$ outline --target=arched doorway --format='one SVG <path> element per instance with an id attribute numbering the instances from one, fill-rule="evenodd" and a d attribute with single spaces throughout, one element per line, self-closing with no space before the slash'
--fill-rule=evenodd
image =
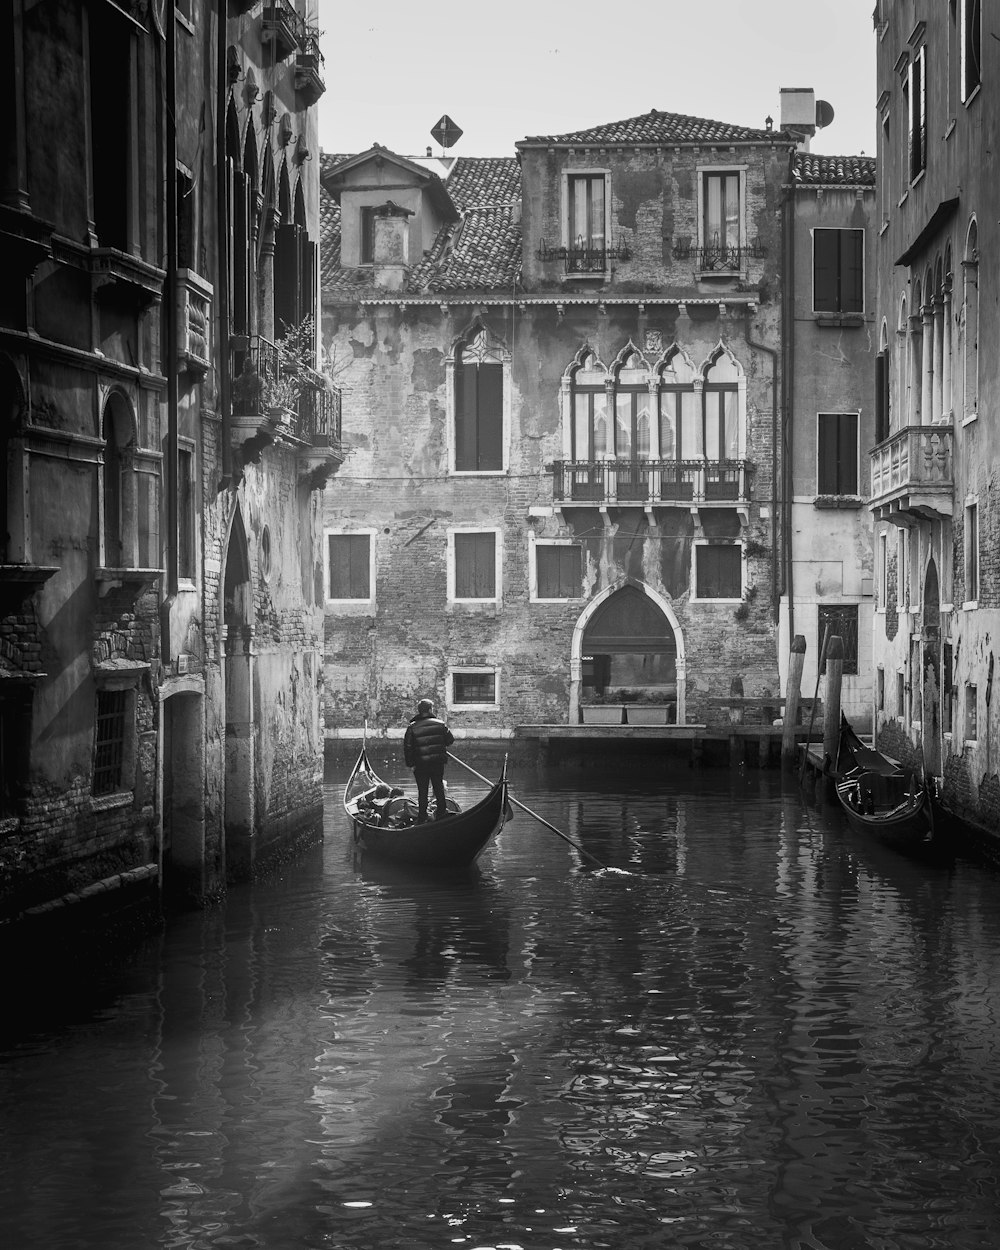
<path id="1" fill-rule="evenodd" d="M 924 768 L 926 772 L 935 776 L 941 775 L 941 710 L 940 621 L 939 580 L 935 562 L 932 557 L 928 562 L 923 591 L 923 616 L 921 673 L 922 717 L 921 732 Z"/>
<path id="2" fill-rule="evenodd" d="M 252 627 L 252 590 L 246 532 L 238 506 L 234 513 L 227 549 L 223 584 L 223 612 L 225 660 L 225 811 L 226 873 L 228 878 L 237 879 L 249 875 L 253 859 L 255 737 L 254 733 Z"/>
<path id="3" fill-rule="evenodd" d="M 589 692 L 604 692 L 611 689 L 626 689 L 650 694 L 676 704 L 676 723 L 685 723 L 685 660 L 683 636 L 670 604 L 644 583 L 629 580 L 610 588 L 595 598 L 582 614 L 574 631 L 571 658 L 570 724 L 578 723 L 580 704 Z"/>

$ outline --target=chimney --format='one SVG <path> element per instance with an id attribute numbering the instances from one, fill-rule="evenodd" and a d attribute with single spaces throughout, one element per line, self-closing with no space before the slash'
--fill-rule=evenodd
<path id="1" fill-rule="evenodd" d="M 409 241 L 409 217 L 413 215 L 411 210 L 400 207 L 390 200 L 374 211 L 373 276 L 376 285 L 390 291 L 401 291 L 405 283 L 408 263 Z"/>
<path id="2" fill-rule="evenodd" d="M 814 88 L 780 88 L 780 128 L 794 134 L 798 141 L 797 145 L 800 151 L 809 151 L 809 143 L 817 128 L 817 108 Z"/>

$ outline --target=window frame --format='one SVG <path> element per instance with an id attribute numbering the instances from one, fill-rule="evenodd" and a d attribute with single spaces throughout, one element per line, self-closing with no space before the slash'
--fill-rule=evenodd
<path id="1" fill-rule="evenodd" d="M 506 341 L 499 337 L 483 321 L 476 321 L 454 340 L 451 350 L 445 361 L 447 454 L 449 476 L 462 477 L 496 477 L 508 474 L 510 462 L 510 435 L 512 420 L 513 389 L 512 356 Z M 499 365 L 501 372 L 501 428 L 499 434 L 500 462 L 498 467 L 481 469 L 458 468 L 458 453 L 457 424 L 459 417 L 458 388 L 462 356 L 475 347 L 474 354 L 480 357 L 476 364 L 490 363 Z"/>
<path id="2" fill-rule="evenodd" d="M 865 289 L 866 268 L 865 261 L 865 231 L 863 227 L 813 227 L 812 232 L 813 261 L 812 306 L 815 314 L 863 316 L 866 310 Z M 836 236 L 836 253 L 834 286 L 833 305 L 829 307 L 821 307 L 819 301 L 817 275 L 817 242 L 819 236 Z M 850 258 L 844 255 L 844 236 L 858 236 L 858 277 L 857 307 L 845 307 L 844 289 L 846 280 L 845 275 L 850 273 Z"/>
<path id="3" fill-rule="evenodd" d="M 95 807 L 125 805 L 134 795 L 138 732 L 137 721 L 138 699 L 138 685 L 141 673 L 149 673 L 149 665 L 130 665 L 132 672 L 122 675 L 113 671 L 98 670 L 95 675 L 95 691 L 93 707 L 93 725 L 90 793 Z M 99 737 L 101 700 L 110 695 L 121 695 L 121 757 L 118 763 L 115 784 L 95 790 L 98 777 L 98 754 L 102 744 Z"/>
<path id="4" fill-rule="evenodd" d="M 927 137 L 928 133 L 926 72 L 927 44 L 922 44 L 915 49 L 907 65 L 906 75 L 907 133 L 907 182 L 911 187 L 925 174 L 927 167 Z"/>
<path id="5" fill-rule="evenodd" d="M 847 638 L 842 630 L 839 635 L 845 643 L 842 672 L 844 676 L 858 676 L 860 672 L 861 624 L 860 604 L 855 600 L 836 603 L 827 602 L 817 604 L 817 655 L 820 654 L 827 625 L 834 618 L 852 614 L 854 619 Z M 850 653 L 847 643 L 851 644 Z"/>
<path id="6" fill-rule="evenodd" d="M 960 49 L 959 66 L 960 100 L 967 107 L 980 91 L 982 83 L 982 0 L 960 0 Z M 976 52 L 977 68 L 974 77 L 970 74 L 969 55 L 970 38 L 974 41 Z"/>
<path id="7" fill-rule="evenodd" d="M 447 530 L 447 601 L 449 605 L 472 607 L 499 607 L 502 601 L 502 582 L 503 532 L 501 527 L 485 526 L 456 526 Z M 457 595 L 458 558 L 457 553 L 456 538 L 465 535 L 488 535 L 493 535 L 494 543 L 494 592 L 493 596 L 473 597 L 461 597 Z"/>
<path id="8" fill-rule="evenodd" d="M 821 497 L 835 496 L 839 497 L 856 498 L 860 497 L 860 434 L 861 414 L 857 409 L 836 412 L 824 411 L 817 412 L 816 433 L 816 494 Z M 840 449 L 843 419 L 853 417 L 853 474 L 854 490 L 834 489 L 826 489 L 823 472 L 824 467 L 822 429 L 824 418 L 837 420 L 837 445 L 838 449 L 837 466 L 841 464 Z M 841 485 L 839 472 L 835 472 L 836 485 Z"/>
<path id="9" fill-rule="evenodd" d="M 607 257 L 611 236 L 611 172 L 609 168 L 597 166 L 582 166 L 563 169 L 560 181 L 560 244 L 566 250 L 567 262 L 565 277 L 570 280 L 582 278 L 593 281 L 597 277 L 606 282 L 611 280 L 611 268 Z M 569 253 L 574 248 L 575 242 L 570 220 L 571 196 L 571 184 L 577 181 L 603 179 L 604 215 L 603 247 L 604 259 L 601 268 L 571 270 L 569 266 Z M 590 247 L 592 251 L 600 250 Z"/>
<path id="10" fill-rule="evenodd" d="M 449 665 L 447 672 L 446 685 L 447 696 L 446 705 L 449 712 L 477 711 L 497 711 L 500 706 L 500 670 L 498 666 L 482 665 Z M 465 676 L 480 676 L 480 675 L 492 677 L 494 685 L 494 697 L 492 702 L 480 701 L 481 702 L 460 701 L 455 698 L 455 678 Z"/>
<path id="11" fill-rule="evenodd" d="M 323 530 L 323 556 L 324 600 L 327 605 L 336 605 L 339 611 L 347 613 L 353 610 L 359 614 L 368 615 L 375 609 L 377 602 L 376 569 L 376 536 L 378 532 L 375 528 L 365 527 L 350 528 L 344 527 L 328 527 Z M 368 539 L 368 597 L 360 597 L 337 598 L 332 595 L 330 551 L 331 539 L 340 538 L 354 539 L 363 537 Z"/>
<path id="12" fill-rule="evenodd" d="M 703 258 L 707 249 L 711 246 L 707 237 L 707 219 L 708 205 L 707 184 L 709 178 L 737 175 L 738 179 L 738 207 L 737 214 L 738 260 L 736 265 L 718 269 L 706 269 L 703 264 L 699 267 L 698 276 L 710 275 L 725 276 L 743 271 L 748 267 L 744 253 L 747 247 L 747 225 L 746 220 L 747 198 L 746 192 L 748 164 L 729 164 L 721 165 L 697 164 L 696 169 L 698 201 L 697 216 L 699 260 Z"/>
<path id="13" fill-rule="evenodd" d="M 695 538 L 692 543 L 692 554 L 690 578 L 690 602 L 720 605 L 740 604 L 743 600 L 747 584 L 747 560 L 744 540 L 730 541 L 723 541 L 713 538 Z M 723 548 L 736 548 L 739 552 L 740 586 L 738 596 L 706 596 L 699 593 L 698 572 L 698 550 L 704 548 Z"/>
<path id="14" fill-rule="evenodd" d="M 582 555 L 582 543 L 576 538 L 538 538 L 533 531 L 529 531 L 529 602 L 560 604 L 584 599 Z M 577 590 L 575 594 L 555 597 L 545 596 L 539 593 L 540 580 L 539 576 L 538 557 L 541 549 L 562 548 L 573 549 L 577 552 L 578 568 Z"/>
<path id="15" fill-rule="evenodd" d="M 968 497 L 965 503 L 963 518 L 963 565 L 964 579 L 963 584 L 964 594 L 962 610 L 973 610 L 978 607 L 981 573 L 980 523 L 978 497 Z M 970 590 L 974 590 L 975 594 L 969 594 Z"/>
<path id="16" fill-rule="evenodd" d="M 882 527 L 877 536 L 877 562 L 878 590 L 875 607 L 875 612 L 884 614 L 887 610 L 889 580 L 888 571 L 888 531 Z"/>

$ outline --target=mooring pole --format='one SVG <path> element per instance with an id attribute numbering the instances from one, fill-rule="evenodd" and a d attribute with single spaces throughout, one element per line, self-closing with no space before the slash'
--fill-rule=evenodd
<path id="1" fill-rule="evenodd" d="M 837 760 L 840 734 L 841 708 L 841 693 L 844 658 L 843 640 L 840 636 L 832 635 L 829 641 L 826 659 L 826 689 L 824 701 L 823 770 L 828 775 L 833 775 Z"/>
<path id="2" fill-rule="evenodd" d="M 789 667 L 783 721 L 782 746 L 782 764 L 786 767 L 793 766 L 797 758 L 796 731 L 799 715 L 802 676 L 807 643 L 803 635 L 795 635 L 791 645 Z"/>

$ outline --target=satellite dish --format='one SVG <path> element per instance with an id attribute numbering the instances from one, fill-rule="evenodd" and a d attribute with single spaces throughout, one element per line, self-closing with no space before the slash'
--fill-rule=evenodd
<path id="1" fill-rule="evenodd" d="M 823 100 L 816 101 L 816 126 L 818 130 L 826 127 L 834 120 L 834 109 L 829 103 Z"/>
<path id="2" fill-rule="evenodd" d="M 449 148 L 455 144 L 464 132 L 446 113 L 429 132 L 443 148 Z"/>

